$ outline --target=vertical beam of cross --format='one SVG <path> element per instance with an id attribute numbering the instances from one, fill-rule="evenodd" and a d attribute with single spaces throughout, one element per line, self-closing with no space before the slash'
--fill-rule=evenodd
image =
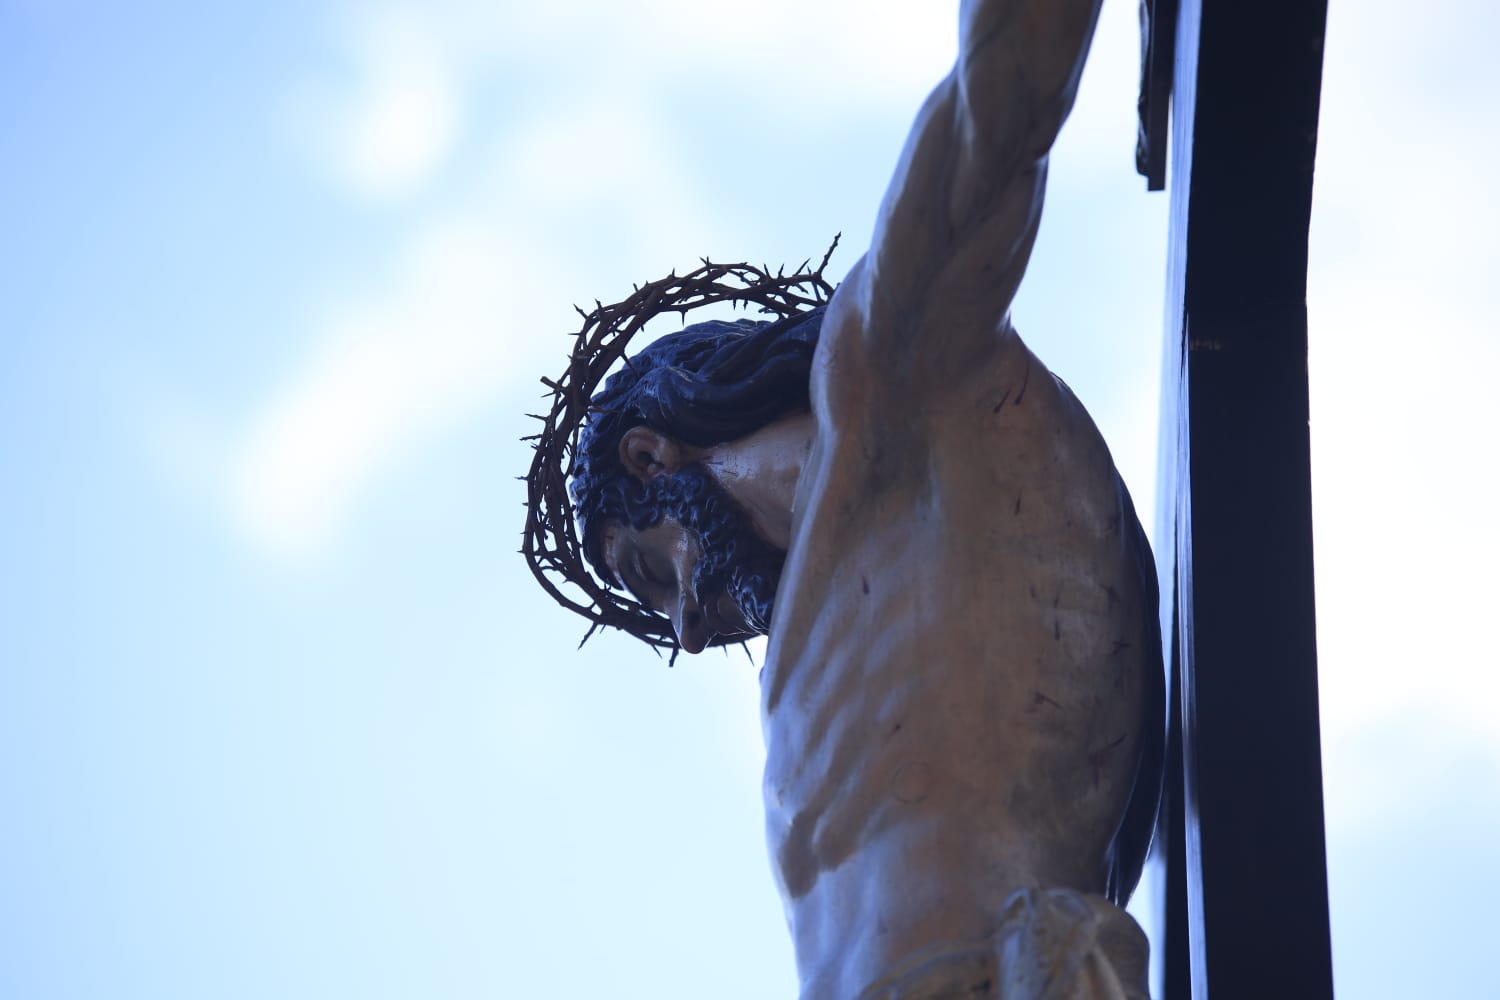
<path id="1" fill-rule="evenodd" d="M 1171 100 L 1171 197 L 1162 465 L 1164 593 L 1176 593 L 1173 623 L 1174 741 L 1181 749 L 1181 770 L 1170 777 L 1164 840 L 1168 862 L 1165 1000 L 1212 1000 L 1268 997 L 1316 1000 L 1332 998 L 1316 659 L 1308 420 L 1306 263 L 1327 0 L 1179 0 L 1176 11 Z M 1143 151 L 1161 145 L 1147 125 L 1164 117 L 1143 95 Z"/>

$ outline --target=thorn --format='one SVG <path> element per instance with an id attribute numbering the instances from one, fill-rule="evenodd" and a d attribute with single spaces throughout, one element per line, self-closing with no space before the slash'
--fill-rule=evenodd
<path id="1" fill-rule="evenodd" d="M 592 624 L 581 640 L 577 648 L 581 650 L 586 642 L 590 639 L 595 632 L 600 626 L 598 622 Z"/>

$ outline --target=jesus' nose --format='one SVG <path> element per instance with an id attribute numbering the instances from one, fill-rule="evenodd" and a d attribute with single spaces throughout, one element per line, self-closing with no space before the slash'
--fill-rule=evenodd
<path id="1" fill-rule="evenodd" d="M 687 588 L 683 588 L 673 612 L 670 617 L 680 645 L 686 652 L 694 654 L 701 652 L 706 646 L 708 638 L 708 629 L 706 620 L 697 602 Z"/>

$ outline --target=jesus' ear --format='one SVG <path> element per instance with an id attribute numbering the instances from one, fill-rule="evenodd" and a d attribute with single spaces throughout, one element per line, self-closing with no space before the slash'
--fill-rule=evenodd
<path id="1" fill-rule="evenodd" d="M 671 439 L 645 426 L 636 426 L 625 432 L 619 443 L 619 457 L 626 470 L 644 482 L 659 475 L 676 473 L 681 465 L 680 447 Z"/>

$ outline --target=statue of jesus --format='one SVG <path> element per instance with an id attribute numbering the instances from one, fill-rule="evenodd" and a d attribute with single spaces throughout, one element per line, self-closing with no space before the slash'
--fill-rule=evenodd
<path id="1" fill-rule="evenodd" d="M 958 61 L 920 110 L 878 215 L 871 245 L 825 305 L 772 322 L 703 322 L 651 343 L 595 395 L 574 456 L 572 490 L 584 553 L 603 581 L 631 592 L 643 615 L 664 616 L 683 651 L 768 632 L 762 683 L 767 838 L 794 943 L 803 1000 L 916 997 L 1145 998 L 1145 938 L 1122 907 L 1139 879 L 1154 828 L 1160 792 L 1164 700 L 1154 563 L 1128 493 L 1089 414 L 1012 327 L 1010 307 L 1038 229 L 1049 150 L 1074 101 L 1099 0 L 963 0 Z"/>

